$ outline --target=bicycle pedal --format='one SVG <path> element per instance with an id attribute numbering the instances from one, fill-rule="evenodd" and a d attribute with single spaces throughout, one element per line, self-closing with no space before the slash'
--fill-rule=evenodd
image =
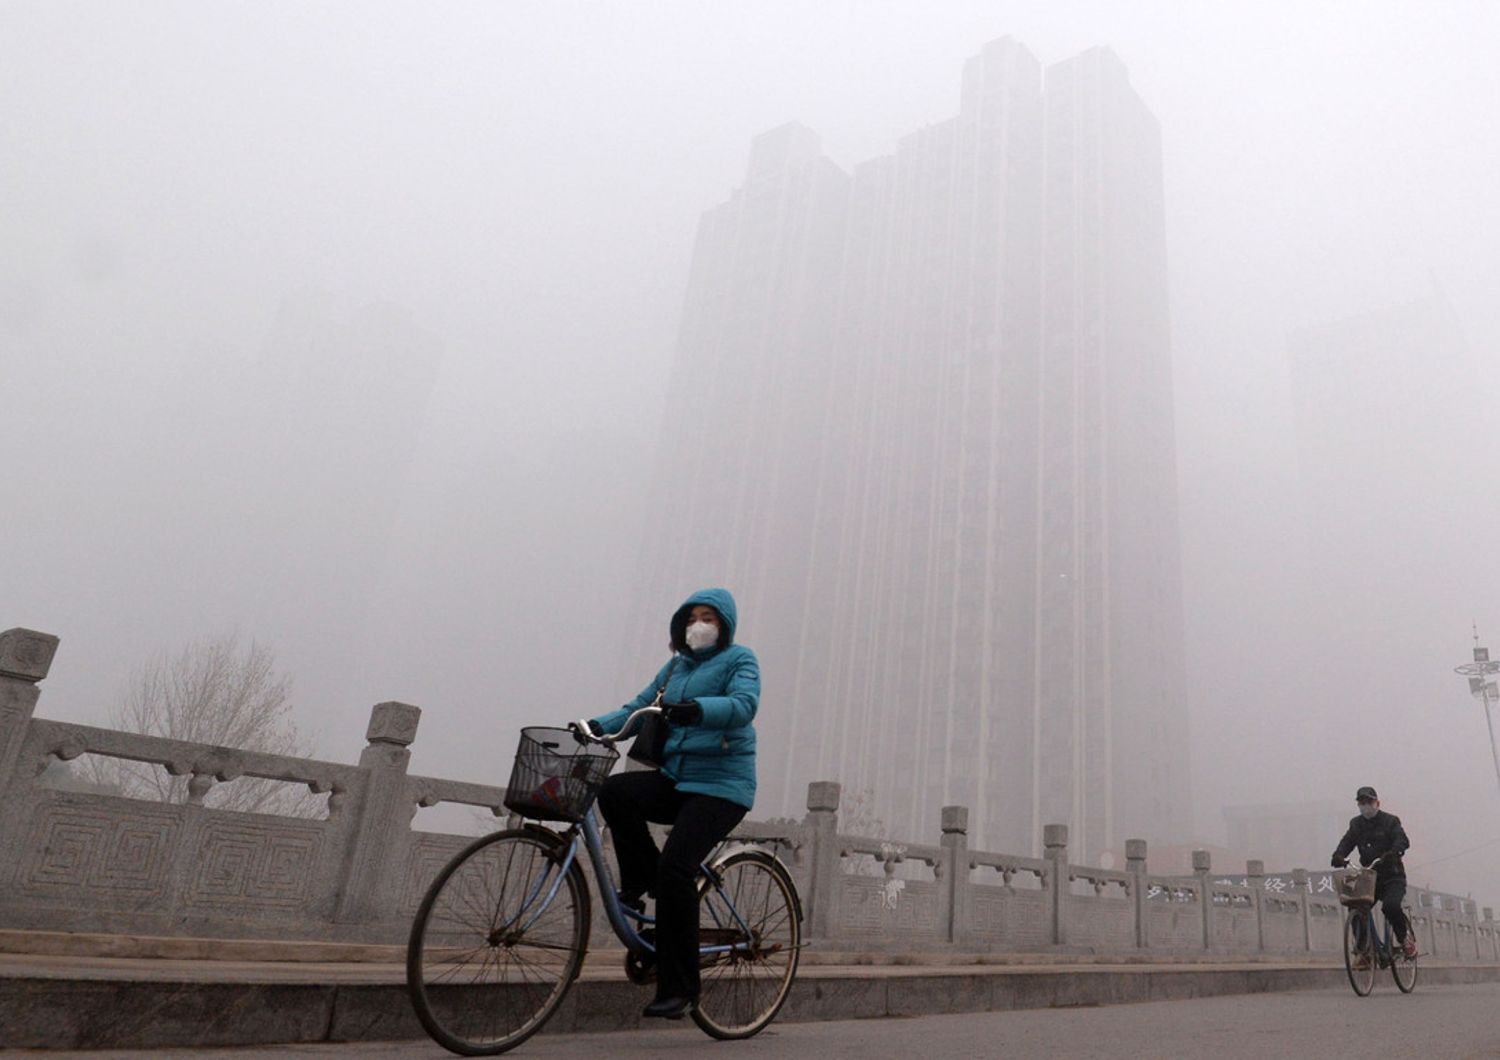
<path id="1" fill-rule="evenodd" d="M 624 962 L 627 979 L 634 984 L 641 985 L 656 983 L 656 966 L 654 956 L 647 954 L 642 954 L 631 951 L 627 951 Z"/>

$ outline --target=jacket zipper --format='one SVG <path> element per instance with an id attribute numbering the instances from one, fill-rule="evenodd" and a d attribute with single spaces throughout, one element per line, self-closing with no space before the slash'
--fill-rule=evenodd
<path id="1" fill-rule="evenodd" d="M 683 673 L 683 684 L 676 702 L 685 702 L 691 698 L 687 693 L 692 675 L 696 672 L 697 664 L 689 660 L 689 668 Z M 726 733 L 722 733 L 720 740 L 722 750 L 726 751 L 730 749 Z"/>

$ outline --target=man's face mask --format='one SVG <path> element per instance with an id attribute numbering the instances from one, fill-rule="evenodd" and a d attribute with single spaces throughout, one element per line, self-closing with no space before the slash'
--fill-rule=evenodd
<path id="1" fill-rule="evenodd" d="M 1378 813 L 1378 804 L 1374 802 L 1360 802 L 1358 806 L 1360 814 L 1366 819 L 1371 819 Z"/>

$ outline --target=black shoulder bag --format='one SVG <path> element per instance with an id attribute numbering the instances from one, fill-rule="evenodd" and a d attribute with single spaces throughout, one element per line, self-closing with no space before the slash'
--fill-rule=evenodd
<path id="1" fill-rule="evenodd" d="M 662 715 L 653 713 L 643 717 L 636 735 L 627 753 L 628 758 L 654 768 L 660 768 L 664 755 L 665 744 L 671 727 Z M 665 690 L 678 660 L 674 657 L 651 705 L 660 708 Z"/>

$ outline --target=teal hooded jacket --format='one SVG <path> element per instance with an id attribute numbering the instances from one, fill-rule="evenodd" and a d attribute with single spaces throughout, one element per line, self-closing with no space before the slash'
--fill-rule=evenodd
<path id="1" fill-rule="evenodd" d="M 753 724 L 760 696 L 760 675 L 757 657 L 750 649 L 733 643 L 738 611 L 729 591 L 714 587 L 692 594 L 673 615 L 669 628 L 676 653 L 641 693 L 623 707 L 592 719 L 604 733 L 618 731 L 633 710 L 651 704 L 665 680 L 664 702 L 696 701 L 702 709 L 702 720 L 697 726 L 673 727 L 666 741 L 661 771 L 681 792 L 716 796 L 751 809 L 756 791 L 756 737 Z M 697 605 L 709 605 L 720 615 L 725 633 L 717 645 L 696 653 L 686 648 L 682 635 L 691 609 Z"/>

